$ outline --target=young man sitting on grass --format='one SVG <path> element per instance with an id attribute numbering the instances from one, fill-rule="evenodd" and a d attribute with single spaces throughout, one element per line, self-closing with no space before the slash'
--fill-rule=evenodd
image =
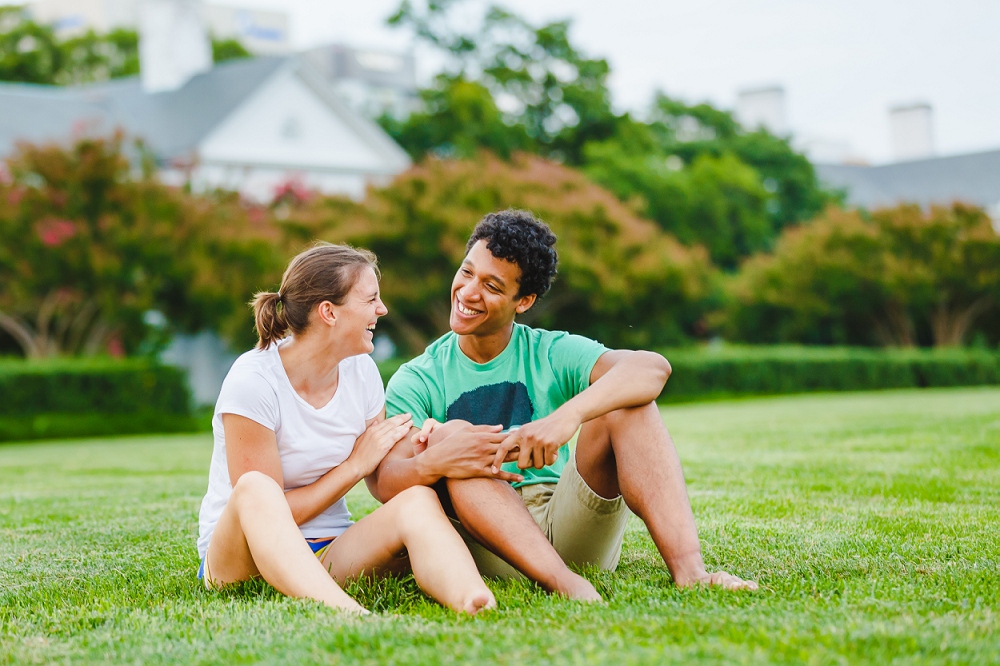
<path id="1" fill-rule="evenodd" d="M 655 403 L 671 371 L 664 357 L 649 351 L 609 350 L 598 342 L 579 336 L 516 325 L 514 317 L 527 311 L 546 293 L 557 271 L 556 239 L 547 226 L 525 211 L 510 210 L 487 215 L 474 230 L 451 288 L 450 332 L 431 344 L 422 355 L 402 366 L 387 385 L 387 414 L 407 413 L 424 426 L 398 442 L 377 468 L 374 489 L 382 502 L 413 485 L 437 485 L 450 501 L 455 518 L 483 576 L 510 577 L 522 573 L 548 591 L 581 600 L 601 599 L 589 582 L 566 565 L 594 565 L 609 571 L 618 565 L 629 509 L 643 520 L 678 587 L 703 583 L 731 589 L 757 589 L 757 584 L 723 572 L 709 573 L 705 567 L 679 459 Z M 566 443 L 580 430 L 574 451 Z"/>

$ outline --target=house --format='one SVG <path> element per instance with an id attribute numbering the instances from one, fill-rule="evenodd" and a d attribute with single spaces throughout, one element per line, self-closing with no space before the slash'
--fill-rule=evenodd
<path id="1" fill-rule="evenodd" d="M 8 155 L 19 141 L 67 141 L 76 132 L 110 132 L 117 128 L 144 140 L 161 166 L 161 177 L 168 182 L 191 182 L 194 188 L 230 188 L 256 200 L 269 200 L 277 187 L 293 178 L 312 190 L 361 197 L 368 184 L 386 181 L 410 166 L 408 155 L 373 122 L 354 111 L 338 97 L 327 78 L 301 57 L 287 56 L 230 61 L 193 75 L 177 88 L 148 93 L 139 77 L 81 86 L 59 87 L 0 82 L 0 155 Z"/>
<path id="2" fill-rule="evenodd" d="M 1000 149 L 982 152 L 942 157 L 928 157 L 875 166 L 836 164 L 815 164 L 816 174 L 825 186 L 845 191 L 849 205 L 871 209 L 892 206 L 902 203 L 915 203 L 925 207 L 935 204 L 949 204 L 955 201 L 967 202 L 984 208 L 990 215 L 996 229 L 1000 234 Z"/>

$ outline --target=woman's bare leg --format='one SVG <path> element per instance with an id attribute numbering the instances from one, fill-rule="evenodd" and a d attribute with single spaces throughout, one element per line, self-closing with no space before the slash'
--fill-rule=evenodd
<path id="1" fill-rule="evenodd" d="M 343 584 L 349 579 L 363 575 L 371 575 L 391 569 L 407 553 L 417 583 L 426 593 L 444 605 L 458 612 L 473 613 L 496 606 L 495 598 L 483 580 L 468 549 L 446 516 L 434 491 L 426 486 L 414 486 L 404 491 L 351 527 L 328 547 L 322 561 L 334 579 Z"/>
<path id="2" fill-rule="evenodd" d="M 274 480 L 260 472 L 247 472 L 240 477 L 212 535 L 206 555 L 205 573 L 211 585 L 223 585 L 261 576 L 279 591 L 288 596 L 314 599 L 332 607 L 363 613 L 368 612 L 344 592 L 328 574 L 304 540 L 294 520 L 282 490 Z"/>

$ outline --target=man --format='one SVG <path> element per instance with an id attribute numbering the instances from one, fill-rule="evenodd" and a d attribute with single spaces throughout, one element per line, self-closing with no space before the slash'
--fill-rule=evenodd
<path id="1" fill-rule="evenodd" d="M 589 581 L 571 571 L 566 564 L 593 565 L 612 571 L 618 564 L 629 509 L 643 520 L 678 587 L 704 583 L 731 589 L 757 589 L 756 584 L 722 572 L 706 572 L 678 456 L 655 403 L 671 371 L 664 357 L 648 351 L 611 350 L 585 337 L 533 329 L 514 322 L 547 292 L 556 271 L 555 237 L 546 225 L 524 211 L 510 210 L 488 215 L 477 225 L 452 285 L 450 331 L 396 373 L 387 386 L 387 414 L 409 413 L 424 426 L 399 442 L 379 466 L 371 488 L 383 502 L 413 484 L 443 486 L 482 574 L 505 577 L 522 573 L 549 591 L 580 600 L 601 599 Z M 566 443 L 580 430 L 573 452 Z"/>

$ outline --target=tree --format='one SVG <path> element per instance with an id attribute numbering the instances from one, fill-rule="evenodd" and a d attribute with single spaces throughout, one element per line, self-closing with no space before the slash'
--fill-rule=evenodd
<path id="1" fill-rule="evenodd" d="M 122 135 L 111 138 L 81 138 L 68 149 L 54 144 L 39 146 L 22 144 L 7 162 L 0 188 L 0 305 L 0 328 L 16 340 L 27 357 L 104 353 L 131 353 L 138 349 L 148 332 L 145 314 L 157 309 L 178 327 L 188 329 L 213 328 L 232 333 L 250 327 L 244 303 L 255 286 L 271 282 L 280 270 L 280 259 L 266 236 L 270 231 L 254 227 L 244 208 L 231 197 L 197 197 L 159 183 L 148 170 L 137 175 L 127 156 Z"/>
<path id="2" fill-rule="evenodd" d="M 612 134 L 615 122 L 606 80 L 611 69 L 605 60 L 584 57 L 569 41 L 569 21 L 558 21 L 537 27 L 511 12 L 496 6 L 488 8 L 479 26 L 469 32 L 456 28 L 451 11 L 458 3 L 453 0 L 433 0 L 420 8 L 405 0 L 389 21 L 390 25 L 409 28 L 420 39 L 442 51 L 448 58 L 445 81 L 455 79 L 478 82 L 494 98 L 496 106 L 504 110 L 504 119 L 513 134 L 525 133 L 535 144 L 534 151 L 573 164 L 580 163 L 583 147 L 588 141 L 606 138 Z"/>
<path id="3" fill-rule="evenodd" d="M 468 80 L 462 75 L 450 76 L 442 73 L 436 79 L 433 87 L 420 91 L 424 109 L 413 113 L 403 122 L 386 115 L 379 121 L 390 135 L 417 160 L 430 153 L 440 157 L 472 158 L 485 148 L 507 160 L 516 151 L 533 149 L 534 143 L 522 126 L 509 123 L 497 107 L 491 93 L 480 83 Z"/>
<path id="4" fill-rule="evenodd" d="M 923 342 L 945 347 L 962 344 L 983 315 L 994 315 L 1000 301 L 1000 240 L 983 211 L 957 203 L 950 207 L 934 207 L 927 213 L 912 205 L 876 211 L 867 219 L 859 213 L 831 210 L 811 224 L 784 232 L 773 254 L 750 258 L 730 286 L 731 297 L 725 324 L 730 336 L 754 342 L 792 341 L 814 343 L 913 345 Z"/>
<path id="5" fill-rule="evenodd" d="M 20 6 L 0 7 L 0 80 L 53 85 L 69 85 L 105 81 L 139 74 L 139 37 L 135 30 L 119 28 L 105 34 L 98 34 L 92 30 L 60 40 L 50 26 L 36 23 L 28 18 Z M 216 40 L 212 39 L 213 62 L 252 56 L 236 39 Z"/>
<path id="6" fill-rule="evenodd" d="M 409 351 L 420 352 L 430 339 L 447 331 L 452 276 L 464 256 L 466 240 L 477 222 L 487 212 L 510 207 L 529 209 L 548 223 L 558 236 L 559 275 L 550 293 L 520 319 L 524 322 L 576 331 L 618 346 L 651 345 L 675 342 L 702 331 L 702 318 L 713 298 L 714 271 L 704 250 L 686 248 L 572 169 L 520 152 L 507 162 L 485 153 L 474 160 L 425 160 L 387 186 L 370 190 L 364 203 L 341 198 L 320 198 L 293 213 L 286 224 L 304 230 L 302 237 L 317 236 L 335 242 L 347 242 L 372 249 L 380 258 L 383 296 L 391 312 L 386 321 Z"/>
<path id="7" fill-rule="evenodd" d="M 421 5 L 405 0 L 389 23 L 408 28 L 420 39 L 446 55 L 446 69 L 422 95 L 424 108 L 402 121 L 384 117 L 383 126 L 417 161 L 426 155 L 469 158 L 482 148 L 506 158 L 520 148 L 582 169 L 595 182 L 610 190 L 686 244 L 704 244 L 717 264 L 730 270 L 753 252 L 770 249 L 780 229 L 816 216 L 832 199 L 820 187 L 810 161 L 792 149 L 788 141 L 762 130 L 747 132 L 730 113 L 707 104 L 688 105 L 658 93 L 645 121 L 613 112 L 607 82 L 610 69 L 605 60 L 584 55 L 569 39 L 570 23 L 562 20 L 537 27 L 500 7 L 489 7 L 473 29 L 456 27 L 455 10 L 462 0 L 431 0 Z"/>

